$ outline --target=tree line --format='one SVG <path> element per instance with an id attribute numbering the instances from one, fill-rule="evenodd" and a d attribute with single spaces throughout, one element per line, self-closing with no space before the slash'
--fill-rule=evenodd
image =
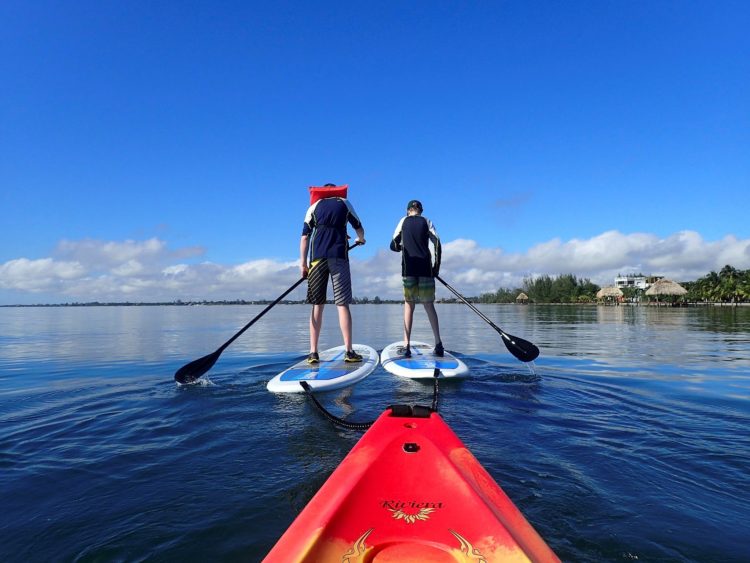
<path id="1" fill-rule="evenodd" d="M 478 300 L 483 303 L 515 303 L 520 293 L 525 293 L 530 302 L 543 303 L 590 303 L 596 301 L 596 294 L 601 288 L 587 278 L 579 278 L 572 274 L 562 274 L 555 277 L 548 275 L 524 278 L 522 287 L 513 289 L 501 288 L 494 292 L 481 294 Z"/>
<path id="2" fill-rule="evenodd" d="M 520 293 L 524 293 L 530 302 L 543 303 L 590 303 L 596 301 L 596 294 L 602 288 L 587 278 L 579 278 L 572 274 L 563 274 L 556 276 L 545 275 L 524 278 L 522 286 L 514 288 L 501 288 L 494 292 L 483 293 L 476 300 L 482 303 L 515 303 Z M 713 271 L 697 280 L 689 282 L 679 282 L 688 292 L 681 300 L 692 302 L 750 302 L 750 270 L 740 270 L 726 264 L 718 273 Z M 644 299 L 644 290 L 636 288 L 622 288 L 624 299 Z"/>
<path id="3" fill-rule="evenodd" d="M 700 279 L 682 284 L 688 292 L 686 298 L 693 302 L 750 302 L 750 270 L 740 270 L 726 264 L 718 273 L 712 271 Z"/>

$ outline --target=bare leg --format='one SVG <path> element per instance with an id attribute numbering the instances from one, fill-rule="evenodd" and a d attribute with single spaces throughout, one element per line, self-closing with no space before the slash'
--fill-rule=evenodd
<path id="1" fill-rule="evenodd" d="M 433 303 L 423 303 L 424 307 L 430 323 L 433 333 L 435 340 L 436 345 L 441 342 L 439 327 L 439 322 L 437 314 Z"/>
<path id="2" fill-rule="evenodd" d="M 412 328 L 413 322 L 413 318 L 415 307 L 415 303 L 410 303 L 405 301 L 404 306 L 404 337 L 405 345 L 409 347 L 410 340 L 410 336 Z"/>
<path id="3" fill-rule="evenodd" d="M 349 307 L 348 305 L 337 305 L 340 328 L 347 352 L 353 350 L 352 345 L 352 319 Z"/>
<path id="4" fill-rule="evenodd" d="M 322 326 L 323 316 L 324 304 L 315 304 L 312 308 L 310 319 L 310 352 L 318 352 L 318 342 Z"/>

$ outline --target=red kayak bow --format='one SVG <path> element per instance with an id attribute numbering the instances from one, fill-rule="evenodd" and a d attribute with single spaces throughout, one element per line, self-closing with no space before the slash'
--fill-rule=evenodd
<path id="1" fill-rule="evenodd" d="M 269 563 L 316 562 L 359 563 L 414 562 L 559 562 L 557 557 L 508 497 L 439 415 L 427 408 L 398 406 L 387 409 L 364 435 L 278 541 L 264 560 Z"/>

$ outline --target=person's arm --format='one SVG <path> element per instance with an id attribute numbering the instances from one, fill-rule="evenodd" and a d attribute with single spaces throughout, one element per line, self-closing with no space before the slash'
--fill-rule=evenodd
<path id="1" fill-rule="evenodd" d="M 313 231 L 313 228 L 316 222 L 314 212 L 320 200 L 309 207 L 306 213 L 303 225 L 302 234 L 300 242 L 300 264 L 301 274 L 303 278 L 306 278 L 308 273 L 308 260 L 309 238 Z"/>
<path id="2" fill-rule="evenodd" d="M 439 237 L 435 228 L 431 221 L 428 220 L 428 227 L 429 237 L 433 244 L 434 248 L 434 263 L 432 269 L 432 274 L 434 278 L 439 275 L 440 266 L 441 264 L 442 246 Z"/>
<path id="3" fill-rule="evenodd" d="M 309 235 L 302 235 L 300 242 L 300 262 L 301 274 L 303 278 L 306 278 L 308 274 L 308 268 L 307 259 L 309 243 Z"/>
<path id="4" fill-rule="evenodd" d="M 360 228 L 355 229 L 357 236 L 356 242 L 357 242 L 362 245 L 366 243 L 364 230 L 362 226 L 358 227 Z"/>
<path id="5" fill-rule="evenodd" d="M 442 246 L 439 239 L 434 241 L 435 251 L 435 262 L 432 269 L 432 273 L 433 277 L 437 277 L 439 274 L 441 264 Z"/>
<path id="6" fill-rule="evenodd" d="M 347 208 L 347 220 L 351 226 L 355 229 L 357 236 L 356 242 L 363 245 L 365 244 L 364 230 L 362 224 L 353 207 L 351 203 L 348 199 L 341 199 L 345 204 Z"/>
<path id="7" fill-rule="evenodd" d="M 401 252 L 402 248 L 401 242 L 402 240 L 402 226 L 405 218 L 402 218 L 399 222 L 394 232 L 390 245 L 390 249 L 395 252 Z"/>

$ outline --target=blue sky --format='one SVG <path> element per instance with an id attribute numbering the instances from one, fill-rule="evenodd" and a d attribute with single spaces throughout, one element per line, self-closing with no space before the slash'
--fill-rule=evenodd
<path id="1" fill-rule="evenodd" d="M 743 2 L 94 2 L 7 1 L 0 4 L 0 290 L 0 304 L 275 297 L 297 279 L 298 243 L 310 185 L 346 182 L 369 241 L 352 255 L 355 295 L 399 296 L 399 261 L 386 247 L 408 199 L 419 198 L 445 244 L 443 276 L 467 294 L 520 285 L 526 275 L 572 273 L 606 285 L 616 273 L 643 272 L 688 281 L 726 264 L 750 269 L 750 33 L 750 4 Z"/>

